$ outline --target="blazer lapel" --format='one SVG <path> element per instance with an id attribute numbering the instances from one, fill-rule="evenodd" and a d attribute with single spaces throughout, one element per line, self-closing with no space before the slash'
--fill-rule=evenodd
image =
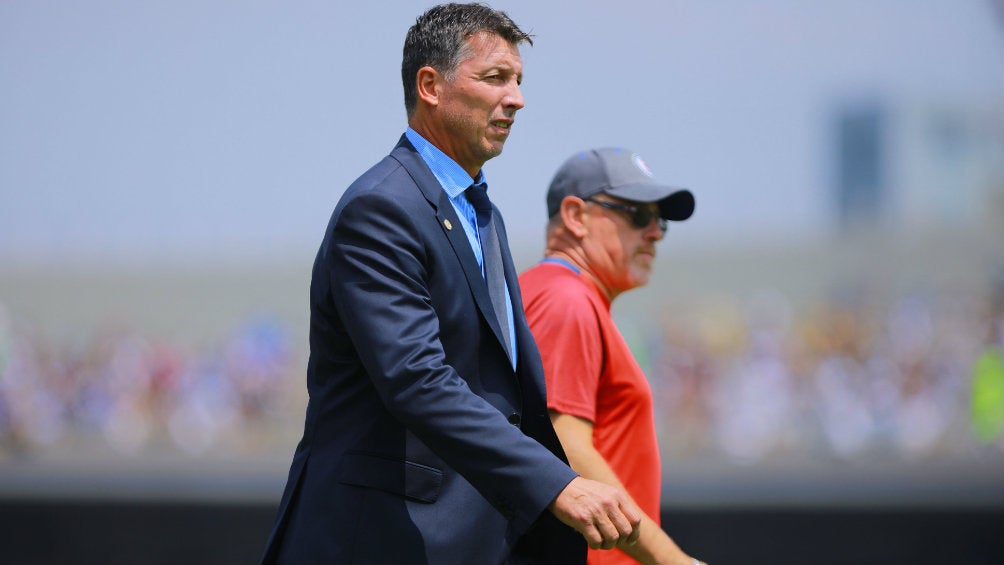
<path id="1" fill-rule="evenodd" d="M 439 182 L 406 137 L 403 136 L 391 154 L 408 172 L 435 211 L 438 224 L 449 242 L 460 264 L 479 311 L 488 324 L 502 349 L 506 349 L 500 326 L 494 314 L 487 286 L 466 234 L 451 202 Z M 505 238 L 500 231 L 499 238 L 502 251 L 506 282 L 512 296 L 514 287 L 511 280 L 512 264 Z M 497 210 L 494 210 L 496 226 L 500 225 L 500 219 Z M 507 357 L 511 357 L 511 352 L 506 351 Z M 514 310 L 516 306 L 514 297 Z"/>

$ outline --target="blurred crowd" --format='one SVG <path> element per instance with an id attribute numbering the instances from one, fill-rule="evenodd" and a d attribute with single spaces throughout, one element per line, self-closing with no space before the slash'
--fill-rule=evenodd
<path id="1" fill-rule="evenodd" d="M 218 343 L 195 348 L 165 339 L 152 339 L 133 331 L 109 330 L 66 344 L 57 344 L 18 329 L 0 307 L 0 455 L 28 455 L 45 450 L 86 450 L 106 447 L 125 455 L 172 449 L 199 455 L 211 449 L 229 453 L 253 453 L 271 449 L 280 423 L 287 421 L 294 395 L 289 391 L 293 376 L 289 336 L 279 323 L 266 318 L 247 321 Z"/>
<path id="2" fill-rule="evenodd" d="M 649 378 L 655 397 L 660 439 L 667 454 L 753 461 L 768 457 L 834 457 L 963 458 L 1004 452 L 1004 364 L 1002 360 L 1004 307 L 1000 298 L 934 293 L 885 297 L 851 294 L 812 304 L 796 304 L 779 294 L 767 294 L 745 302 L 723 297 L 701 303 L 667 304 L 656 319 L 619 321 Z M 56 344 L 20 328 L 0 307 L 0 459 L 59 449 L 110 449 L 125 455 L 174 450 L 191 454 L 288 453 L 302 429 L 305 353 L 280 323 L 267 318 L 247 321 L 218 343 L 192 347 L 127 331 L 109 331 L 69 344 Z"/>
<path id="3" fill-rule="evenodd" d="M 1001 361 L 1004 309 L 1000 296 L 935 293 L 883 297 L 851 294 L 795 308 L 783 295 L 764 294 L 743 304 L 719 299 L 707 306 L 680 306 L 661 318 L 663 323 L 648 342 L 648 372 L 659 409 L 659 436 L 667 451 L 675 454 L 723 456 L 737 461 L 754 461 L 769 457 L 898 458 L 976 459 L 987 453 L 1004 453 L 1004 365 Z"/>

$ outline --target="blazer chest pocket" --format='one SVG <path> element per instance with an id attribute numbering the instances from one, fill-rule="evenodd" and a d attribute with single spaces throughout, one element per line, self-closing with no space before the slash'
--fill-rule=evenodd
<path id="1" fill-rule="evenodd" d="M 441 470 L 421 464 L 374 454 L 356 451 L 349 451 L 343 456 L 341 472 L 338 479 L 341 484 L 372 488 L 399 495 L 419 502 L 432 503 L 438 499 L 444 475 Z"/>

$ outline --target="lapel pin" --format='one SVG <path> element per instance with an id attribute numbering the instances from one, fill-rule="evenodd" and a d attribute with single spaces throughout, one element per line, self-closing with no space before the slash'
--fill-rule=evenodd
<path id="1" fill-rule="evenodd" d="M 443 223 L 447 230 L 452 230 L 453 228 L 452 224 L 449 219 L 445 219 Z"/>

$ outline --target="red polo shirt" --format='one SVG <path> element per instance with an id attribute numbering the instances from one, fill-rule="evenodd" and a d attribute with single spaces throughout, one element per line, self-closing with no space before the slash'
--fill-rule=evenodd
<path id="1" fill-rule="evenodd" d="M 656 523 L 660 521 L 661 470 L 654 420 L 652 395 L 648 382 L 611 317 L 609 302 L 592 280 L 565 263 L 546 260 L 521 274 L 520 281 L 526 316 L 542 355 L 547 389 L 547 402 L 550 409 L 589 420 L 593 423 L 593 443 L 641 509 Z M 589 550 L 589 564 L 636 563 L 620 550 Z"/>

